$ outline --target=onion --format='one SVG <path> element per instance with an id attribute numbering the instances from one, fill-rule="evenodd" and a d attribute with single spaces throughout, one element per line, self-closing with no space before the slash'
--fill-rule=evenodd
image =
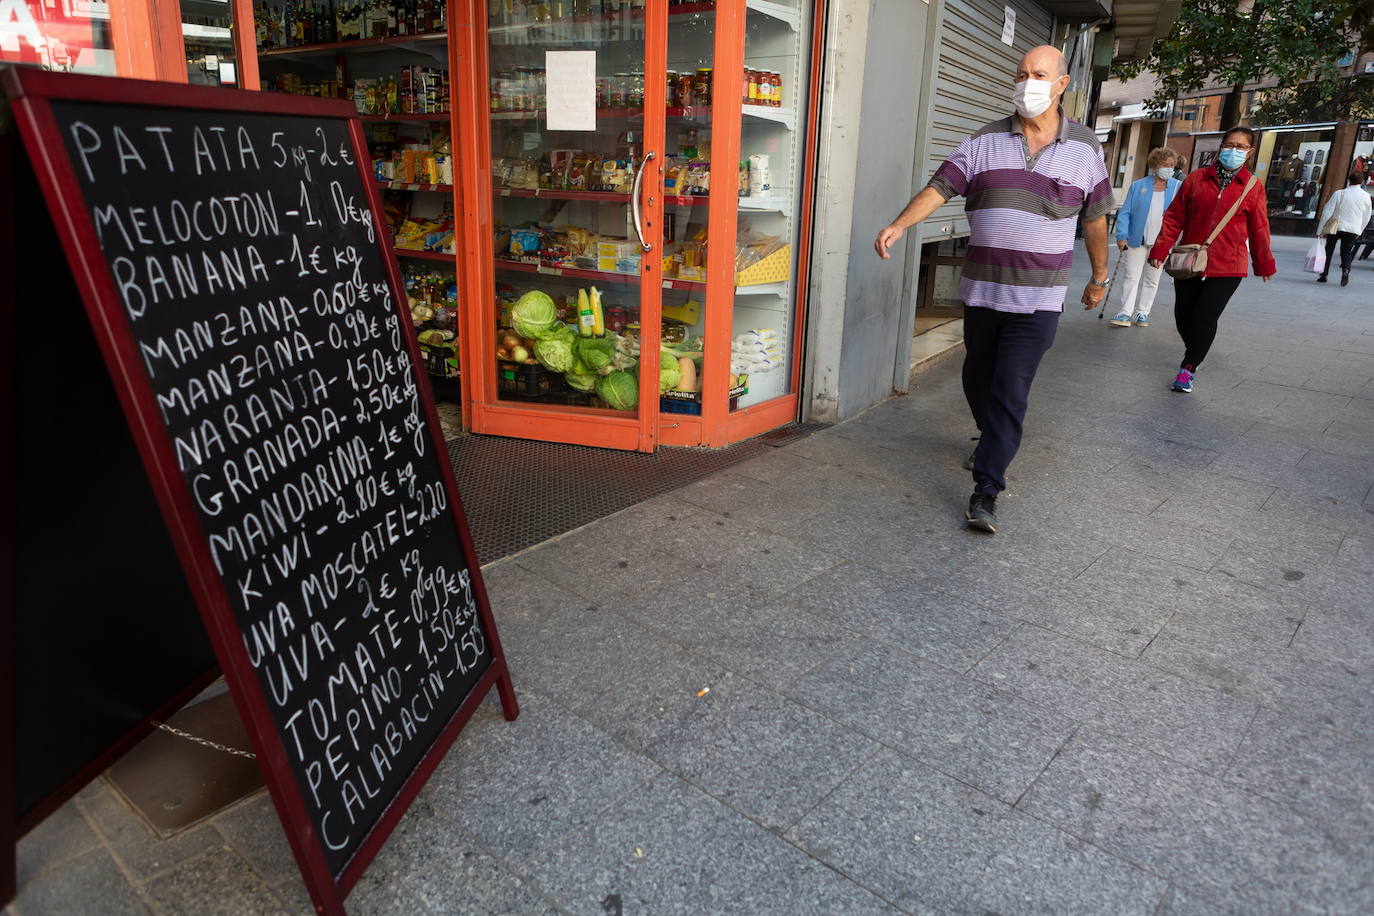
<path id="1" fill-rule="evenodd" d="M 501 360 L 508 360 L 511 358 L 509 353 L 505 347 L 497 347 L 496 354 L 497 358 Z"/>
<path id="2" fill-rule="evenodd" d="M 509 351 L 513 351 L 517 347 L 521 346 L 522 342 L 520 337 L 512 333 L 506 333 L 501 336 L 500 346 Z"/>
<path id="3" fill-rule="evenodd" d="M 518 345 L 510 349 L 510 358 L 517 362 L 525 362 L 529 360 L 531 355 L 530 351 L 523 346 Z"/>

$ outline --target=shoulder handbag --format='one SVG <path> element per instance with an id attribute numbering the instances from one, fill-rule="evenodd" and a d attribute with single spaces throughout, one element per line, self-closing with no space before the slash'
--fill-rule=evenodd
<path id="1" fill-rule="evenodd" d="M 1332 215 L 1323 225 L 1319 234 L 1322 236 L 1328 236 L 1336 234 L 1339 230 L 1340 221 L 1338 216 Z M 1343 191 L 1337 191 L 1333 198 L 1337 195 L 1344 193 Z"/>
<path id="2" fill-rule="evenodd" d="M 1202 244 L 1175 245 L 1165 262 L 1164 267 L 1165 272 L 1175 279 L 1190 279 L 1203 275 L 1207 267 L 1207 249 L 1236 213 L 1258 179 L 1253 173 L 1238 198 Z"/>

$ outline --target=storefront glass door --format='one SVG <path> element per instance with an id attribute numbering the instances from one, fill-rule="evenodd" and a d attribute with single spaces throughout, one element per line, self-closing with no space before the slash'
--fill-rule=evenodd
<path id="1" fill-rule="evenodd" d="M 467 319 L 482 353 L 467 375 L 474 431 L 523 436 L 537 425 L 539 439 L 651 451 L 656 438 L 662 250 L 663 84 L 644 75 L 660 72 L 667 10 L 647 10 L 643 1 L 572 0 L 530 3 L 490 0 L 485 19 L 490 195 L 490 275 L 495 295 L 491 313 Z"/>

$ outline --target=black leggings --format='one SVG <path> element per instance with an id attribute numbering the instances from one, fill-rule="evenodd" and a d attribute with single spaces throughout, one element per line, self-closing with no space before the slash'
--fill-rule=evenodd
<path id="1" fill-rule="evenodd" d="M 1176 326 L 1185 346 L 1185 353 L 1180 366 L 1195 369 L 1203 362 L 1216 336 L 1219 318 L 1241 281 L 1242 277 L 1211 277 L 1174 280 Z"/>

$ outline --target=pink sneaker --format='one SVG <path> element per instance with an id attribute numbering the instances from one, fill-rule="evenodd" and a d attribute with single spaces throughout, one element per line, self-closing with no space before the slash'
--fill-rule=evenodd
<path id="1" fill-rule="evenodd" d="M 1171 387 L 1174 392 L 1191 393 L 1193 389 L 1193 372 L 1186 369 L 1180 369 Z"/>

